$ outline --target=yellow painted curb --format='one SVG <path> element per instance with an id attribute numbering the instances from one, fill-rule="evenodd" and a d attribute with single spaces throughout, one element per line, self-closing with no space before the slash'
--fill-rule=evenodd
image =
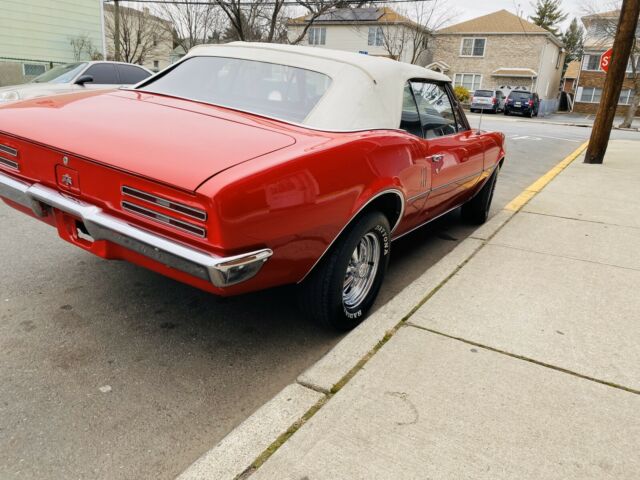
<path id="1" fill-rule="evenodd" d="M 584 152 L 588 145 L 588 141 L 582 144 L 574 151 L 566 157 L 542 176 L 530 185 L 520 194 L 505 206 L 504 209 L 510 211 L 517 212 L 538 193 L 552 180 L 579 156 Z"/>

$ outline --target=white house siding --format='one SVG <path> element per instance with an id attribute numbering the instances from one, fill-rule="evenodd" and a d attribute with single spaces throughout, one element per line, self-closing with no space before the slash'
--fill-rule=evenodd
<path id="1" fill-rule="evenodd" d="M 325 48 L 348 51 L 357 53 L 362 52 L 370 55 L 390 57 L 388 50 L 383 46 L 368 45 L 368 35 L 370 26 L 380 26 L 367 24 L 359 25 L 331 25 L 319 24 L 311 28 L 326 28 L 325 45 L 310 45 L 308 35 L 298 44 L 303 45 L 308 45 L 320 48 Z M 389 38 L 398 38 L 402 36 L 401 32 L 397 32 L 396 29 L 404 29 L 409 27 L 402 25 L 391 25 L 382 27 Z M 290 25 L 288 29 L 288 35 L 289 41 L 293 41 L 299 36 L 303 29 L 302 26 L 294 25 Z M 412 55 L 412 47 L 407 44 L 399 60 L 406 62 L 410 62 Z"/>
<path id="2" fill-rule="evenodd" d="M 53 64 L 70 62 L 74 61 L 74 53 L 70 41 L 79 36 L 87 36 L 91 41 L 93 47 L 98 53 L 104 54 L 104 38 L 102 20 L 102 4 L 100 0 L 0 0 L 0 86 L 23 82 L 33 78 L 24 75 L 24 65 L 40 65 L 48 68 Z"/>

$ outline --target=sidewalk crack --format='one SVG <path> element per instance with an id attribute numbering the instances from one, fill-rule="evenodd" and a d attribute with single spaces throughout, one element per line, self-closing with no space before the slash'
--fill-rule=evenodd
<path id="1" fill-rule="evenodd" d="M 636 271 L 640 271 L 640 268 L 622 266 L 593 260 L 589 260 L 571 256 L 557 254 L 535 250 L 519 247 L 508 245 L 496 242 L 489 245 L 493 246 L 497 246 L 510 249 L 542 255 L 552 256 L 552 257 L 569 259 L 586 263 L 605 266 L 627 270 Z"/>
<path id="2" fill-rule="evenodd" d="M 636 226 L 628 225 L 624 225 L 613 223 L 609 223 L 601 221 L 585 219 L 581 219 L 577 218 L 538 212 L 530 211 L 523 209 L 520 213 L 543 216 L 547 217 L 564 219 L 569 220 L 580 222 L 592 223 L 602 225 L 612 226 L 625 228 L 636 229 L 640 230 L 640 227 Z"/>
<path id="3" fill-rule="evenodd" d="M 466 339 L 418 325 L 411 322 L 406 322 L 406 327 L 411 327 L 441 336 L 496 353 L 527 362 L 577 377 L 583 379 L 628 392 L 633 394 L 640 395 L 640 390 L 635 389 L 586 375 L 561 367 L 521 355 L 513 353 Z"/>

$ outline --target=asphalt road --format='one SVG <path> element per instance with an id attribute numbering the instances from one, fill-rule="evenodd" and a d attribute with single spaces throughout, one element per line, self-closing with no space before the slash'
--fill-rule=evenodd
<path id="1" fill-rule="evenodd" d="M 0 280 L 0 479 L 63 478 L 116 479 L 171 479 L 338 342 L 342 336 L 315 327 L 293 306 L 289 287 L 230 299 L 220 299 L 126 263 L 103 261 L 60 240 L 53 229 L 1 205 L 0 210 L 0 258 L 3 274 Z M 508 154 L 494 198 L 494 212 L 587 139 L 589 129 L 524 122 L 485 114 L 482 127 L 506 132 Z M 394 243 L 389 274 L 378 305 L 382 304 L 457 245 L 473 229 L 460 225 L 457 211 Z M 473 114 L 470 119 L 475 126 L 479 117 Z"/>

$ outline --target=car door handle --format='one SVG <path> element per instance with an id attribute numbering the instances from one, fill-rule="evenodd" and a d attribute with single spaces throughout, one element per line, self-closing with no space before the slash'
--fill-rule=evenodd
<path id="1" fill-rule="evenodd" d="M 444 154 L 436 154 L 426 158 L 430 159 L 433 162 L 438 162 L 443 160 L 444 158 Z"/>

